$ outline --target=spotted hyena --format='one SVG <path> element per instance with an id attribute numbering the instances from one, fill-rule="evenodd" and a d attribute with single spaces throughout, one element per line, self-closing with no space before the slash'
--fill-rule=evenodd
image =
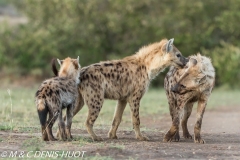
<path id="1" fill-rule="evenodd" d="M 35 97 L 35 101 L 37 108 L 37 110 L 42 128 L 42 138 L 46 141 L 50 140 L 51 141 L 56 140 L 52 133 L 52 126 L 58 117 L 59 123 L 58 122 L 60 134 L 59 135 L 60 139 L 64 140 L 72 138 L 71 133 L 71 126 L 73 114 L 73 110 L 74 106 L 78 105 L 78 91 L 77 87 L 80 82 L 79 78 L 80 74 L 80 70 L 81 68 L 79 62 L 79 58 L 75 59 L 67 58 L 62 61 L 58 60 L 60 67 L 59 76 L 57 77 L 46 80 L 41 84 L 36 93 Z M 62 118 L 62 109 L 67 108 L 66 119 L 66 128 L 64 122 Z M 48 120 L 46 119 L 48 114 Z"/>
<path id="2" fill-rule="evenodd" d="M 122 115 L 127 103 L 129 103 L 131 111 L 133 127 L 135 131 L 136 138 L 140 140 L 147 140 L 148 138 L 143 136 L 140 131 L 140 122 L 139 113 L 140 101 L 142 97 L 147 90 L 151 80 L 155 78 L 159 73 L 169 66 L 182 67 L 186 64 L 187 60 L 183 57 L 181 53 L 173 44 L 173 39 L 169 40 L 165 39 L 157 43 L 151 44 L 142 48 L 134 55 L 118 60 L 107 61 L 98 63 L 82 68 L 81 72 L 79 90 L 80 94 L 79 99 L 80 105 L 74 109 L 74 116 L 83 106 L 85 102 L 88 107 L 88 116 L 85 123 L 88 133 L 91 135 L 92 139 L 97 141 L 103 139 L 95 134 L 93 130 L 93 126 L 103 105 L 104 99 L 109 99 L 118 100 L 111 128 L 108 134 L 109 138 L 116 139 L 116 132 L 122 118 Z"/>
<path id="3" fill-rule="evenodd" d="M 204 141 L 201 137 L 200 134 L 203 115 L 207 104 L 208 99 L 214 86 L 215 76 L 215 72 L 210 59 L 199 54 L 196 56 L 190 56 L 190 59 L 185 68 L 179 69 L 172 67 L 169 71 L 165 79 L 164 84 L 168 100 L 170 110 L 170 114 L 172 118 L 172 125 L 170 129 L 166 134 L 164 138 L 164 142 L 173 141 L 171 140 L 179 141 L 180 137 L 179 134 L 179 130 L 180 118 L 182 118 L 181 122 L 183 133 L 184 138 L 192 139 L 192 137 L 189 133 L 187 126 L 188 117 L 191 115 L 193 104 L 198 101 L 197 114 L 197 118 L 196 123 L 194 129 L 194 143 L 204 143 Z"/>

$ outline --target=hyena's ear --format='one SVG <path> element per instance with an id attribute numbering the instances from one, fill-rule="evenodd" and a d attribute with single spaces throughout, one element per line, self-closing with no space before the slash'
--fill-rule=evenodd
<path id="1" fill-rule="evenodd" d="M 173 38 L 169 40 L 166 45 L 166 52 L 168 53 L 172 51 L 173 50 L 173 46 L 174 38 Z"/>
<path id="2" fill-rule="evenodd" d="M 79 55 L 77 58 L 77 62 L 79 63 Z"/>
<path id="3" fill-rule="evenodd" d="M 58 62 L 61 67 L 62 61 L 61 60 L 57 59 Z"/>

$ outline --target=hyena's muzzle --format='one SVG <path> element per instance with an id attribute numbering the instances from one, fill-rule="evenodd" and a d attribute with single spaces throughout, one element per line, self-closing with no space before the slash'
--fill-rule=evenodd
<path id="1" fill-rule="evenodd" d="M 189 61 L 189 59 L 184 57 L 185 56 L 181 56 L 180 59 L 181 64 L 182 62 L 181 68 L 185 67 L 185 66 Z"/>
<path id="2" fill-rule="evenodd" d="M 183 94 L 187 92 L 186 88 L 185 90 L 186 87 L 185 86 L 178 83 L 176 84 L 175 85 L 171 87 L 171 91 L 177 94 Z"/>

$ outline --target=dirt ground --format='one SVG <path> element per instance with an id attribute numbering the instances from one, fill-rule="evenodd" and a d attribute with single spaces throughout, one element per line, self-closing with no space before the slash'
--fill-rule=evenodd
<path id="1" fill-rule="evenodd" d="M 210 111 L 206 110 L 203 120 L 202 132 L 202 137 L 206 142 L 206 144 L 197 144 L 193 143 L 193 140 L 187 140 L 181 137 L 180 142 L 163 143 L 162 140 L 165 132 L 170 128 L 171 122 L 170 115 L 165 115 L 160 118 L 154 116 L 146 117 L 142 117 L 141 121 L 144 127 L 143 133 L 149 137 L 151 141 L 138 141 L 134 139 L 135 135 L 133 131 L 129 131 L 119 128 L 117 133 L 119 138 L 118 140 L 111 140 L 107 138 L 107 134 L 109 127 L 102 127 L 105 129 L 96 129 L 96 133 L 104 138 L 104 142 L 92 142 L 85 130 L 81 130 L 75 129 L 72 131 L 75 138 L 84 137 L 84 142 L 79 144 L 79 140 L 68 142 L 44 142 L 44 146 L 39 150 L 59 150 L 82 151 L 86 151 L 84 155 L 85 158 L 98 156 L 94 159 L 102 159 L 100 158 L 111 159 L 240 159 L 240 124 L 239 126 L 240 118 L 240 106 L 234 107 L 227 107 L 215 109 Z M 0 133 L 2 142 L 0 142 L 0 154 L 4 151 L 18 150 L 16 151 L 24 150 L 23 142 L 34 137 L 40 137 L 40 133 L 21 133 L 2 131 Z M 196 107 L 194 110 L 189 120 L 188 126 L 190 133 L 193 133 L 193 129 L 195 120 Z M 29 142 L 30 146 L 31 149 L 31 142 Z M 181 136 L 182 132 L 180 132 Z"/>

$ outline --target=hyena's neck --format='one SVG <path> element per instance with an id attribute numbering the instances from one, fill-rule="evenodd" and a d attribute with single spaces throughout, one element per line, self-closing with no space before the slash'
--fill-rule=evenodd
<path id="1" fill-rule="evenodd" d="M 80 82 L 80 78 L 79 80 L 80 74 L 76 75 L 78 76 L 74 75 L 63 76 L 59 76 L 59 77 L 66 78 L 71 81 L 75 83 L 74 84 L 78 85 Z"/>
<path id="2" fill-rule="evenodd" d="M 166 57 L 164 56 L 165 54 L 162 48 L 168 42 L 165 39 L 160 42 L 149 45 L 140 49 L 136 55 L 135 55 L 140 62 L 144 65 L 145 65 L 148 73 L 148 76 L 150 80 L 153 79 L 161 72 L 167 67 L 169 66 L 169 63 Z"/>
<path id="3" fill-rule="evenodd" d="M 146 67 L 149 79 L 151 80 L 155 78 L 160 72 L 163 72 L 165 68 L 169 66 L 169 62 L 165 60 L 163 56 L 159 56 L 159 54 L 154 54 L 156 55 L 150 55 L 143 57 L 139 57 L 140 61 L 142 61 L 142 62 Z"/>

